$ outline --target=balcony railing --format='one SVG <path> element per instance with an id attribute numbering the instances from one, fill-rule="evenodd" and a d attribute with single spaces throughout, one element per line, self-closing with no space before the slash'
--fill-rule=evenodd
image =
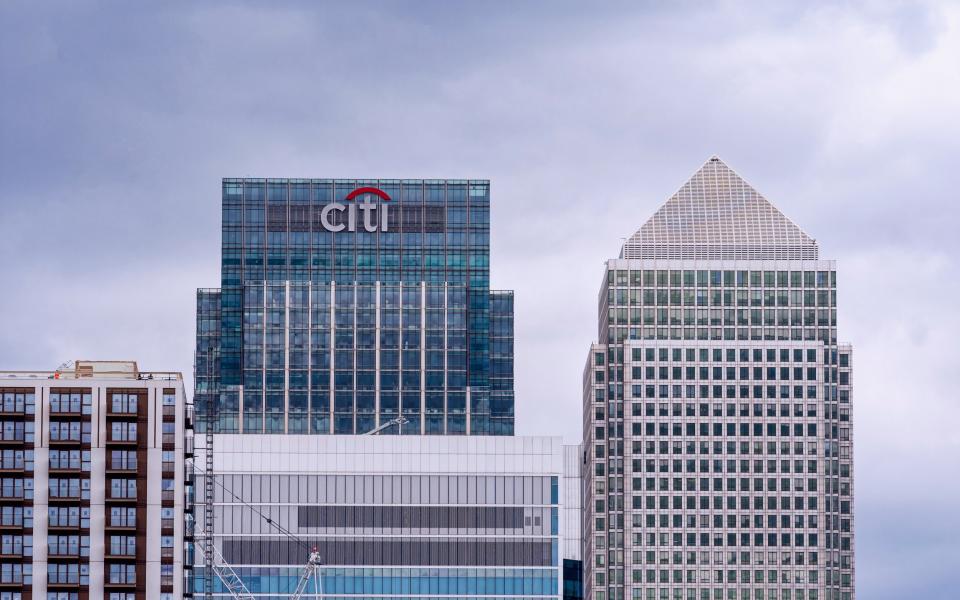
<path id="1" fill-rule="evenodd" d="M 138 470 L 138 462 L 135 457 L 131 459 L 121 460 L 111 460 L 108 464 L 108 469 L 116 471 L 128 471 L 132 472 Z"/>

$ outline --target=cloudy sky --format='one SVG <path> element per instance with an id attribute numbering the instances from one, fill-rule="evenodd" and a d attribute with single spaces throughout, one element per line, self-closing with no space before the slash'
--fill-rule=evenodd
<path id="1" fill-rule="evenodd" d="M 518 433 L 580 436 L 581 368 L 596 331 L 596 299 L 604 260 L 709 157 L 716 153 L 820 242 L 822 256 L 839 260 L 840 337 L 855 344 L 858 592 L 865 599 L 955 599 L 960 561 L 960 405 L 956 384 L 960 361 L 957 175 L 960 161 L 960 5 L 918 3 L 608 3 L 356 3 L 332 4 L 7 2 L 0 10 L 0 369 L 49 369 L 72 358 L 136 358 L 145 369 L 192 371 L 194 288 L 217 286 L 219 274 L 219 182 L 221 177 L 490 178 L 493 187 L 492 284 L 516 290 Z"/>

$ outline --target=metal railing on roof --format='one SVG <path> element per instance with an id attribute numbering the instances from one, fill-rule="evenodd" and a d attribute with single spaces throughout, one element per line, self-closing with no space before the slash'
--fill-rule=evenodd
<path id="1" fill-rule="evenodd" d="M 99 371 L 79 374 L 73 371 L 0 371 L 0 380 L 5 379 L 61 379 L 65 380 L 88 379 L 124 379 L 142 381 L 156 380 L 167 381 L 183 381 L 183 375 L 179 372 L 162 372 L 156 371 L 132 373 L 128 371 Z"/>

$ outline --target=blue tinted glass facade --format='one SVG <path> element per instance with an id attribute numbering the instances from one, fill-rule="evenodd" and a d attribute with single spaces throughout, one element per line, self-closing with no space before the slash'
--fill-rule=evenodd
<path id="1" fill-rule="evenodd" d="M 497 434 L 513 434 L 514 412 L 514 296 L 512 291 L 491 291 L 490 316 L 490 390 L 491 431 Z"/>
<path id="2" fill-rule="evenodd" d="M 562 600 L 583 600 L 583 563 L 579 560 L 564 559 L 562 562 L 563 587 Z"/>
<path id="3" fill-rule="evenodd" d="M 222 189 L 222 255 L 216 347 L 211 347 L 212 335 L 201 338 L 200 323 L 211 319 L 210 296 L 198 299 L 197 362 L 209 366 L 207 357 L 216 355 L 217 372 L 204 379 L 198 371 L 197 412 L 204 418 L 210 398 L 217 397 L 216 429 L 223 432 L 266 433 L 364 433 L 402 414 L 406 421 L 399 433 L 505 435 L 513 434 L 512 292 L 491 292 L 489 284 L 489 181 L 477 180 L 224 179 Z M 395 426 L 382 433 L 399 432 Z"/>

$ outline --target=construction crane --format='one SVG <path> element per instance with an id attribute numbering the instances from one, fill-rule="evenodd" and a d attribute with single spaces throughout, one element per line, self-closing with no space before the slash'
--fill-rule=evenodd
<path id="1" fill-rule="evenodd" d="M 204 528 L 197 526 L 204 542 L 199 546 L 204 556 L 205 564 L 209 565 L 212 572 L 223 584 L 226 589 L 235 600 L 256 600 L 230 563 L 226 560 L 213 542 L 213 536 L 207 534 Z M 308 585 L 312 579 L 314 583 L 314 595 L 323 596 L 322 581 L 320 569 L 323 564 L 317 548 L 313 547 L 310 552 L 307 563 L 302 569 L 294 593 L 290 596 L 291 600 L 300 600 L 306 591 Z M 216 482 L 225 492 L 248 507 L 281 533 L 301 545 L 306 545 L 303 541 L 250 504 L 225 487 L 221 482 Z M 212 480 L 214 477 L 205 477 Z"/>
<path id="2" fill-rule="evenodd" d="M 314 595 L 321 598 L 323 594 L 322 583 L 322 578 L 320 574 L 320 568 L 322 564 L 319 553 L 315 547 L 309 557 L 308 562 L 303 569 L 295 591 L 291 596 L 291 600 L 299 600 L 305 592 L 309 581 L 312 579 L 314 583 Z"/>
<path id="3" fill-rule="evenodd" d="M 394 425 L 401 426 L 409 421 L 409 420 L 401 415 L 393 419 L 382 424 L 376 428 L 370 431 L 363 434 L 364 435 L 376 435 L 388 428 Z"/>
<path id="4" fill-rule="evenodd" d="M 212 559 L 208 561 L 212 566 L 213 572 L 222 583 L 226 589 L 235 600 L 256 600 L 255 596 L 248 589 L 234 569 L 223 557 L 212 543 L 213 551 Z M 320 572 L 322 564 L 319 553 L 315 548 L 311 552 L 307 563 L 302 569 L 295 589 L 290 600 L 300 600 L 307 590 L 308 584 L 313 581 L 313 593 L 318 598 L 323 596 L 322 579 Z"/>
<path id="5" fill-rule="evenodd" d="M 224 558 L 213 542 L 213 536 L 208 534 L 201 528 L 203 539 L 200 546 L 205 562 L 235 600 L 256 600 L 234 569 Z M 296 588 L 291 596 L 291 600 L 300 600 L 305 593 L 311 580 L 314 584 L 314 595 L 323 596 L 321 569 L 323 565 L 318 549 L 314 547 L 309 554 L 308 561 L 302 569 Z M 204 476 L 206 503 L 205 508 L 205 525 L 210 528 L 213 522 L 212 513 L 213 485 L 218 485 L 233 497 L 249 507 L 268 523 L 298 543 L 303 544 L 301 540 L 269 518 L 210 476 Z M 401 415 L 382 424 L 363 435 L 376 435 L 395 425 L 399 427 L 410 421 Z M 212 427 L 207 427 L 207 473 L 212 472 Z"/>
<path id="6" fill-rule="evenodd" d="M 223 557 L 212 541 L 212 536 L 209 536 L 210 541 L 209 548 L 213 548 L 210 556 L 207 555 L 207 548 L 206 544 L 200 546 L 201 550 L 204 554 L 205 563 L 210 565 L 213 572 L 235 600 L 256 600 L 232 567 Z M 204 543 L 208 540 L 204 532 Z"/>

